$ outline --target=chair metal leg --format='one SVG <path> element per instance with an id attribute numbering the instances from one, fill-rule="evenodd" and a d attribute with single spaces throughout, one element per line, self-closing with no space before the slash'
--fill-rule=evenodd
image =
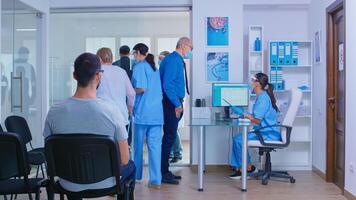
<path id="1" fill-rule="evenodd" d="M 264 171 L 259 170 L 259 171 L 250 175 L 252 177 L 257 179 L 263 176 L 265 173 Z"/>
<path id="2" fill-rule="evenodd" d="M 43 170 L 43 165 L 41 164 L 40 166 L 43 178 L 45 178 L 44 169 Z"/>
<path id="3" fill-rule="evenodd" d="M 32 194 L 30 192 L 29 194 L 28 192 L 29 200 L 33 200 Z"/>
<path id="4" fill-rule="evenodd" d="M 40 166 L 39 168 L 39 164 L 37 167 L 36 176 L 35 178 L 38 178 L 39 170 Z"/>
<path id="5" fill-rule="evenodd" d="M 291 177 L 292 176 L 280 173 L 272 172 L 271 175 L 271 177 L 282 178 L 286 179 L 290 179 Z"/>
<path id="6" fill-rule="evenodd" d="M 40 200 L 40 189 L 38 189 L 35 196 L 35 200 Z"/>
<path id="7" fill-rule="evenodd" d="M 4 200 L 7 200 L 7 195 L 4 195 Z"/>
<path id="8" fill-rule="evenodd" d="M 60 200 L 64 200 L 64 194 L 60 194 Z"/>
<path id="9" fill-rule="evenodd" d="M 288 175 L 290 174 L 286 171 L 273 171 L 271 172 L 276 173 Z"/>

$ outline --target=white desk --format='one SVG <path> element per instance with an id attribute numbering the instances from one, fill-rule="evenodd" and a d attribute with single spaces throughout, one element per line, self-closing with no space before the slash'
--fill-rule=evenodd
<path id="1" fill-rule="evenodd" d="M 248 128 L 251 126 L 251 122 L 248 120 L 222 120 L 200 119 L 195 119 L 193 118 L 188 126 L 199 128 L 199 132 L 198 138 L 199 136 L 198 151 L 198 191 L 202 192 L 204 190 L 203 186 L 204 182 L 205 158 L 205 131 L 207 127 L 213 127 L 220 126 L 233 128 L 234 127 L 242 127 L 242 133 L 243 137 L 242 142 L 243 146 L 242 155 L 242 166 L 241 191 L 246 192 L 247 190 L 247 150 L 248 146 L 247 141 Z"/>

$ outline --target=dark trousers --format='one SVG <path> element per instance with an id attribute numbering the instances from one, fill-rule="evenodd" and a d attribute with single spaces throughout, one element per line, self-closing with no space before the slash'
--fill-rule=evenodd
<path id="1" fill-rule="evenodd" d="M 128 187 L 130 188 L 130 192 L 128 193 L 125 192 L 123 196 L 124 198 L 122 199 L 128 199 L 126 197 L 128 194 L 130 200 L 133 200 L 133 196 L 135 185 L 136 166 L 132 160 L 129 160 L 128 164 L 121 166 L 121 172 L 120 170 L 121 180 L 121 189 L 125 191 L 126 191 L 126 183 L 131 182 L 131 183 Z"/>
<path id="2" fill-rule="evenodd" d="M 163 95 L 163 104 L 164 118 L 164 122 L 163 129 L 164 133 L 162 141 L 161 168 L 162 175 L 164 175 L 169 172 L 169 158 L 172 147 L 175 141 L 177 136 L 177 132 L 178 124 L 181 118 L 182 118 L 182 114 L 179 119 L 178 117 L 177 119 L 175 111 L 175 106 L 172 104 L 166 95 Z"/>
<path id="3" fill-rule="evenodd" d="M 128 133 L 128 137 L 127 142 L 128 140 L 128 145 L 131 146 L 132 138 L 132 121 L 130 120 L 128 125 L 126 125 L 126 129 Z"/>

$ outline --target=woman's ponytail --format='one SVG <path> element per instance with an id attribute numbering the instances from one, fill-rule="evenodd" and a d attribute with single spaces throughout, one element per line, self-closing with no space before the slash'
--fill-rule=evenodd
<path id="1" fill-rule="evenodd" d="M 263 90 L 265 90 L 269 96 L 272 104 L 272 106 L 278 113 L 279 111 L 278 106 L 276 104 L 276 99 L 273 92 L 274 87 L 273 84 L 269 83 L 268 76 L 266 74 L 262 73 L 257 73 L 255 76 L 256 79 L 260 84 Z"/>
<path id="2" fill-rule="evenodd" d="M 150 65 L 153 70 L 156 71 L 157 70 L 156 65 L 154 59 L 154 55 L 150 53 L 148 53 L 145 59 Z"/>
<path id="3" fill-rule="evenodd" d="M 276 103 L 276 99 L 273 92 L 274 87 L 273 84 L 268 83 L 267 85 L 267 89 L 266 90 L 270 98 L 273 108 L 278 112 L 279 112 L 279 111 L 278 107 Z"/>

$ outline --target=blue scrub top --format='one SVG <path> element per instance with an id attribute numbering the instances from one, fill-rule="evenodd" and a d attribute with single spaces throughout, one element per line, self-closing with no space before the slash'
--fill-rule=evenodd
<path id="1" fill-rule="evenodd" d="M 163 99 L 161 86 L 160 73 L 158 69 L 155 72 L 150 65 L 150 64 L 145 61 L 141 61 L 136 64 L 133 70 L 132 83 L 134 88 L 142 88 L 146 90 L 142 93 L 138 95 L 137 93 L 134 108 L 134 115 L 136 124 L 147 125 L 163 125 L 163 110 L 162 99 Z"/>
<path id="2" fill-rule="evenodd" d="M 277 124 L 278 116 L 277 111 L 273 108 L 272 103 L 269 96 L 265 90 L 258 95 L 254 105 L 253 106 L 253 116 L 258 119 L 261 120 L 261 124 L 258 126 L 261 127 L 275 125 Z M 274 128 L 270 128 L 262 129 L 261 132 L 269 131 L 273 131 L 280 132 L 280 129 L 277 127 L 272 127 Z"/>

